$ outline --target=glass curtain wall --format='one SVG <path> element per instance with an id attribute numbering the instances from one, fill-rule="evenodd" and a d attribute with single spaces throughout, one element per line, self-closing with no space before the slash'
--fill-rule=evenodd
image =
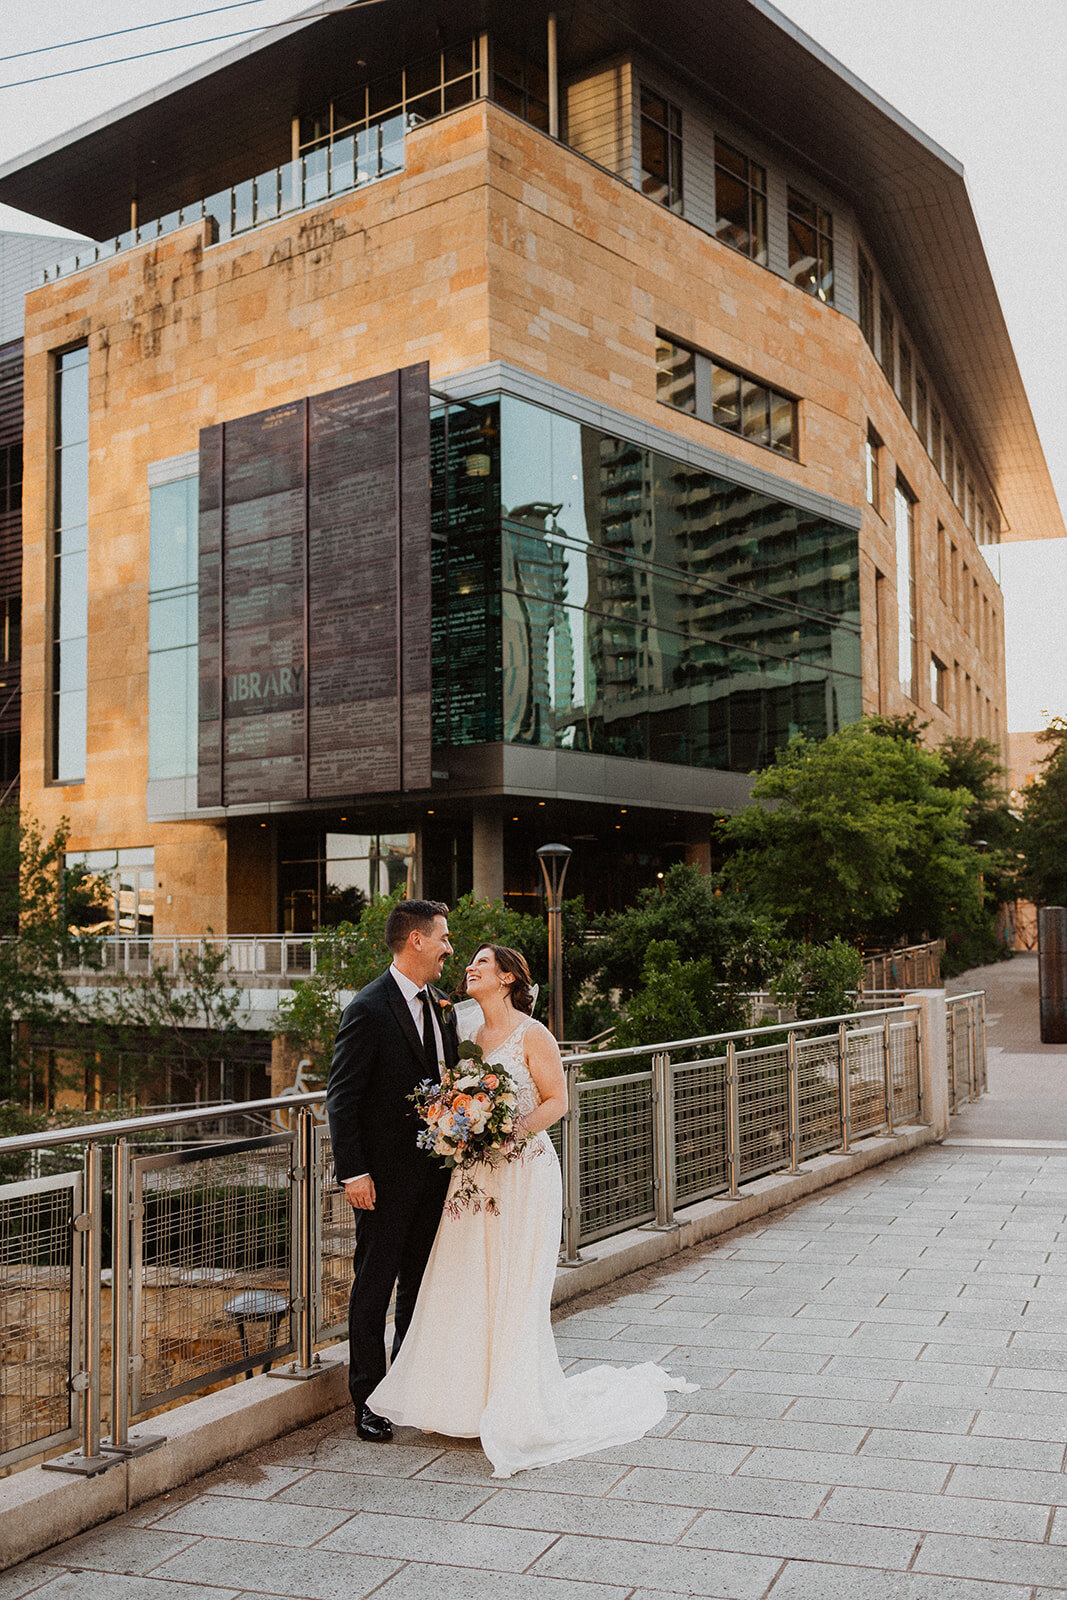
<path id="1" fill-rule="evenodd" d="M 83 782 L 86 764 L 88 592 L 87 588 L 88 502 L 88 349 L 82 345 L 56 355 L 54 370 L 54 454 L 52 684 L 53 695 L 51 777 L 56 782 Z"/>
<path id="2" fill-rule="evenodd" d="M 765 762 L 795 731 L 820 736 L 861 715 L 857 536 L 852 530 L 533 405 L 504 396 L 442 411 L 434 418 L 434 739 L 440 745 L 504 741 L 745 772 Z"/>
<path id="3" fill-rule="evenodd" d="M 153 780 L 194 776 L 197 770 L 198 624 L 198 477 L 192 476 L 151 489 L 150 500 L 149 632 L 149 778 Z"/>

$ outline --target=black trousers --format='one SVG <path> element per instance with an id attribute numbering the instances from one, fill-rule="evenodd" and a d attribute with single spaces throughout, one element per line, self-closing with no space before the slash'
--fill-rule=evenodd
<path id="1" fill-rule="evenodd" d="M 366 1403 L 367 1397 L 386 1374 L 385 1331 L 388 1306 L 395 1285 L 393 1354 L 394 1358 L 410 1323 L 422 1278 L 438 1227 L 449 1180 L 449 1170 L 427 1164 L 425 1171 L 416 1173 L 408 1184 L 378 1190 L 375 1210 L 357 1212 L 357 1233 L 349 1314 L 349 1390 L 357 1411 Z"/>

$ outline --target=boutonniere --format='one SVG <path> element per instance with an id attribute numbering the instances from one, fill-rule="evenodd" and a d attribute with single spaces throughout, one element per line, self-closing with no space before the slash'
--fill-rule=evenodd
<path id="1" fill-rule="evenodd" d="M 442 1023 L 446 1022 L 452 1019 L 454 1012 L 454 1003 L 448 997 L 439 995 L 435 993 L 434 998 L 439 1008 L 439 1018 Z"/>

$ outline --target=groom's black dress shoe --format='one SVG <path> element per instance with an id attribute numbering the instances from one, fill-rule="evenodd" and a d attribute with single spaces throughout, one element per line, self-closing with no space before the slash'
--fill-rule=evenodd
<path id="1" fill-rule="evenodd" d="M 357 1433 L 360 1438 L 368 1441 L 385 1442 L 392 1440 L 393 1436 L 392 1424 L 388 1419 L 377 1414 L 364 1405 L 359 1413 L 356 1425 Z"/>

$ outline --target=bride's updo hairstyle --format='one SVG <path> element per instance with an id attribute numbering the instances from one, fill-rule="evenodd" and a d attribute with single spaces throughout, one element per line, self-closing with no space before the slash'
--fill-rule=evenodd
<path id="1" fill-rule="evenodd" d="M 501 975 L 515 979 L 509 987 L 511 1005 L 519 1012 L 532 1016 L 534 999 L 530 972 L 525 957 L 517 949 L 496 944 L 488 944 L 478 948 L 491 951 Z"/>

